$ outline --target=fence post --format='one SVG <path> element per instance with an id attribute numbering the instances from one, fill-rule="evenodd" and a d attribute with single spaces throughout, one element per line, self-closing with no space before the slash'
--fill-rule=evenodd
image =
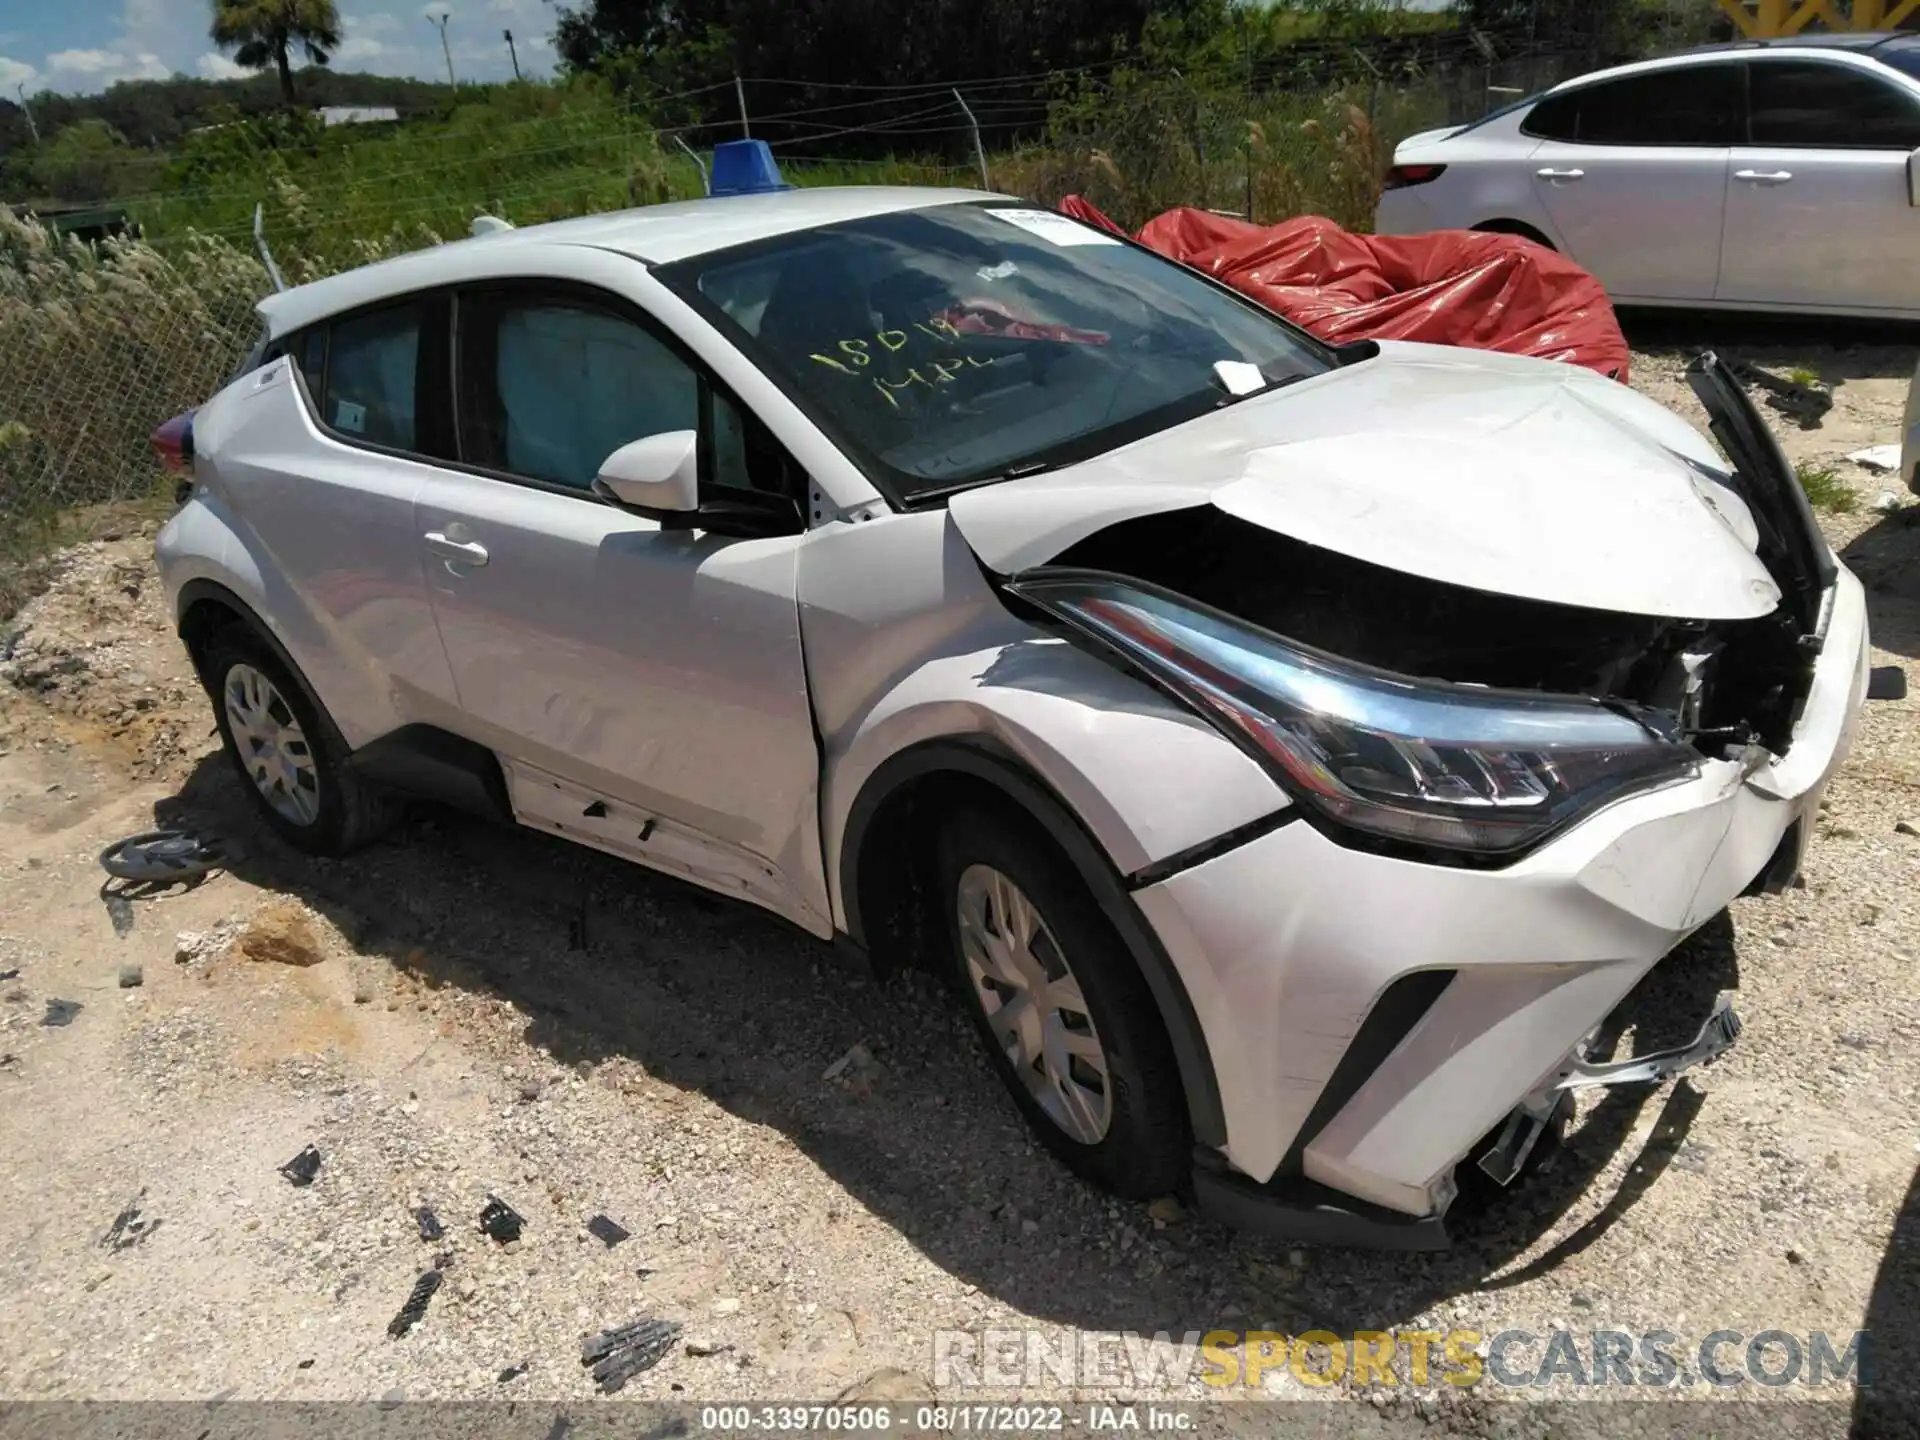
<path id="1" fill-rule="evenodd" d="M 734 82 L 740 115 L 743 138 L 751 138 L 747 105 L 742 77 L 736 72 L 734 76 Z"/>
<path id="2" fill-rule="evenodd" d="M 976 118 L 956 86 L 952 93 L 963 112 L 971 129 L 973 146 L 983 189 L 991 189 L 987 162 L 984 152 L 980 131 Z"/>
<path id="3" fill-rule="evenodd" d="M 703 190 L 706 194 L 711 195 L 710 180 L 706 164 L 699 155 L 685 140 L 683 136 L 676 132 L 673 137 L 675 141 L 695 163 L 702 178 Z"/>

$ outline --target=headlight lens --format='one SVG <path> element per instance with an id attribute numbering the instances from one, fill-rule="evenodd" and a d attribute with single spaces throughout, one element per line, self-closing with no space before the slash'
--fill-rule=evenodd
<path id="1" fill-rule="evenodd" d="M 1290 792 L 1336 822 L 1393 839 L 1492 856 L 1523 849 L 1570 819 L 1617 797 L 1697 775 L 1697 752 L 1598 702 L 1416 680 L 1333 659 L 1176 596 L 1108 576 L 1062 572 L 1023 577 L 1008 588 L 1148 671 L 1269 766 Z"/>

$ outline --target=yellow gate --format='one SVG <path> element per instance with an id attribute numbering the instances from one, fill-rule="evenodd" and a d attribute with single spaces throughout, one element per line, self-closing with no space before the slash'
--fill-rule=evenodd
<path id="1" fill-rule="evenodd" d="M 1744 36 L 1755 40 L 1795 35 L 1815 19 L 1822 21 L 1827 29 L 1838 32 L 1867 32 L 1895 28 L 1920 9 L 1920 0 L 1853 0 L 1850 9 L 1842 10 L 1835 0 L 1755 0 L 1751 7 L 1743 0 L 1717 0 Z"/>

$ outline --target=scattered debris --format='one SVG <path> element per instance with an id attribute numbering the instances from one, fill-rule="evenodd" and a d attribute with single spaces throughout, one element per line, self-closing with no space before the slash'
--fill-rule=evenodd
<path id="1" fill-rule="evenodd" d="M 424 1241 L 431 1242 L 441 1239 L 445 1232 L 442 1224 L 431 1208 L 423 1205 L 414 1212 L 420 1238 Z"/>
<path id="2" fill-rule="evenodd" d="M 1907 694 L 1906 674 L 1902 666 L 1877 666 L 1870 669 L 1865 698 L 1872 700 L 1904 700 Z"/>
<path id="3" fill-rule="evenodd" d="M 601 1241 L 610 1249 L 630 1237 L 630 1232 L 604 1214 L 596 1214 L 587 1223 L 586 1227 L 590 1234 Z"/>
<path id="4" fill-rule="evenodd" d="M 858 1042 L 827 1068 L 822 1075 L 822 1080 L 828 1082 L 836 1081 L 844 1075 L 861 1073 L 871 1067 L 874 1059 L 871 1052 L 864 1042 Z"/>
<path id="5" fill-rule="evenodd" d="M 101 896 L 116 936 L 124 938 L 134 929 L 135 919 L 131 903 L 127 895 L 120 890 L 103 888 Z"/>
<path id="6" fill-rule="evenodd" d="M 118 987 L 124 989 L 139 988 L 143 983 L 143 970 L 140 965 L 131 963 L 120 966 L 118 974 Z"/>
<path id="7" fill-rule="evenodd" d="M 688 1340 L 684 1346 L 684 1353 L 691 1357 L 707 1357 L 732 1352 L 737 1347 L 732 1343 L 723 1343 L 711 1337 L 702 1336 Z"/>
<path id="8" fill-rule="evenodd" d="M 297 1363 L 296 1369 L 305 1370 L 311 1369 L 314 1365 L 316 1361 L 312 1358 L 306 1358 Z"/>
<path id="9" fill-rule="evenodd" d="M 293 902 L 283 900 L 268 904 L 252 918 L 239 938 L 239 949 L 249 960 L 303 967 L 320 963 L 324 958 L 306 909 Z"/>
<path id="10" fill-rule="evenodd" d="M 1901 510 L 1905 503 L 1901 497 L 1892 491 L 1883 491 L 1871 502 L 1871 508 L 1877 513 L 1885 515 Z"/>
<path id="11" fill-rule="evenodd" d="M 1900 446 L 1896 444 L 1881 444 L 1850 452 L 1844 457 L 1849 461 L 1877 473 L 1892 473 L 1900 468 Z"/>
<path id="12" fill-rule="evenodd" d="M 526 1359 L 515 1365 L 503 1368 L 496 1374 L 496 1383 L 505 1384 L 527 1373 L 531 1365 L 530 1359 Z"/>
<path id="13" fill-rule="evenodd" d="M 436 1270 L 445 1270 L 453 1264 L 455 1256 L 453 1251 L 449 1250 L 438 1253 L 434 1258 L 433 1265 Z"/>
<path id="14" fill-rule="evenodd" d="M 70 1024 L 77 1014 L 84 1008 L 81 1002 L 52 998 L 47 998 L 46 1003 L 46 1010 L 41 1022 L 42 1026 L 51 1027 L 64 1027 Z"/>
<path id="15" fill-rule="evenodd" d="M 1759 387 L 1767 392 L 1765 402 L 1770 408 L 1795 420 L 1802 429 L 1815 429 L 1834 404 L 1832 393 L 1823 387 L 1806 385 L 1776 376 L 1749 362 L 1731 359 L 1726 366 L 1736 378 L 1745 384 Z"/>
<path id="16" fill-rule="evenodd" d="M 406 1302 L 388 1326 L 388 1335 L 393 1338 L 400 1338 L 424 1318 L 428 1304 L 441 1285 L 444 1276 L 438 1268 L 420 1273 Z"/>
<path id="17" fill-rule="evenodd" d="M 309 1144 L 292 1159 L 279 1167 L 279 1171 L 297 1188 L 309 1186 L 317 1176 L 322 1164 L 322 1155 L 314 1145 Z"/>
<path id="18" fill-rule="evenodd" d="M 508 1205 L 497 1197 L 489 1194 L 487 1202 L 479 1217 L 479 1230 L 503 1245 L 520 1240 L 524 1219 Z"/>
<path id="19" fill-rule="evenodd" d="M 1913 821 L 1903 819 L 1895 822 L 1894 829 L 1896 833 L 1911 836 L 1920 836 L 1920 825 Z"/>
<path id="20" fill-rule="evenodd" d="M 741 1308 L 741 1303 L 738 1298 L 727 1297 L 715 1301 L 711 1308 L 711 1313 L 716 1317 L 725 1317 L 738 1313 Z"/>
<path id="21" fill-rule="evenodd" d="M 678 1321 L 645 1318 L 589 1338 L 582 1346 L 581 1365 L 591 1367 L 596 1386 L 603 1393 L 611 1394 L 623 1388 L 628 1379 L 653 1367 L 666 1355 L 683 1328 Z"/>
<path id="22" fill-rule="evenodd" d="M 0 982 L 13 980 L 18 978 L 21 972 L 18 966 L 0 971 Z"/>
<path id="23" fill-rule="evenodd" d="M 110 1226 L 98 1243 L 103 1247 L 118 1252 L 139 1244 L 158 1226 L 158 1221 L 149 1219 L 143 1215 L 140 1204 L 145 1192 L 144 1186 L 115 1217 Z"/>
<path id="24" fill-rule="evenodd" d="M 538 1100 L 542 1092 L 542 1088 L 538 1080 L 530 1079 L 522 1082 L 518 1088 L 518 1096 L 521 1101 L 530 1103 Z"/>
<path id="25" fill-rule="evenodd" d="M 99 856 L 99 863 L 112 877 L 132 882 L 167 885 L 200 878 L 224 862 L 224 850 L 217 841 L 207 841 L 178 830 L 156 830 L 125 838 L 107 847 Z"/>
<path id="26" fill-rule="evenodd" d="M 1185 1217 L 1185 1211 L 1176 1197 L 1169 1195 L 1159 1197 L 1150 1202 L 1147 1208 L 1148 1217 L 1157 1225 L 1165 1225 L 1177 1223 Z"/>
<path id="27" fill-rule="evenodd" d="M 1789 1264 L 1798 1266 L 1806 1264 L 1806 1255 L 1797 1248 L 1789 1247 L 1785 1252 L 1785 1257 Z"/>

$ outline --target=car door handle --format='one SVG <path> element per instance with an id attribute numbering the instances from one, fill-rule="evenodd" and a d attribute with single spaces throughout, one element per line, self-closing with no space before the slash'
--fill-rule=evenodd
<path id="1" fill-rule="evenodd" d="M 1747 169 L 1734 172 L 1734 178 L 1744 182 L 1763 185 L 1776 185 L 1786 183 L 1792 179 L 1792 173 L 1787 171 L 1776 171 L 1766 172 Z"/>
<path id="2" fill-rule="evenodd" d="M 450 561 L 475 567 L 486 566 L 489 560 L 489 553 L 485 547 L 477 542 L 465 542 L 452 539 L 443 532 L 428 532 L 423 537 L 427 547 L 437 555 Z"/>
<path id="3" fill-rule="evenodd" d="M 1536 174 L 1538 178 L 1553 180 L 1578 180 L 1584 177 L 1584 171 L 1578 168 L 1568 169 L 1558 169 L 1549 167 L 1537 170 Z"/>

